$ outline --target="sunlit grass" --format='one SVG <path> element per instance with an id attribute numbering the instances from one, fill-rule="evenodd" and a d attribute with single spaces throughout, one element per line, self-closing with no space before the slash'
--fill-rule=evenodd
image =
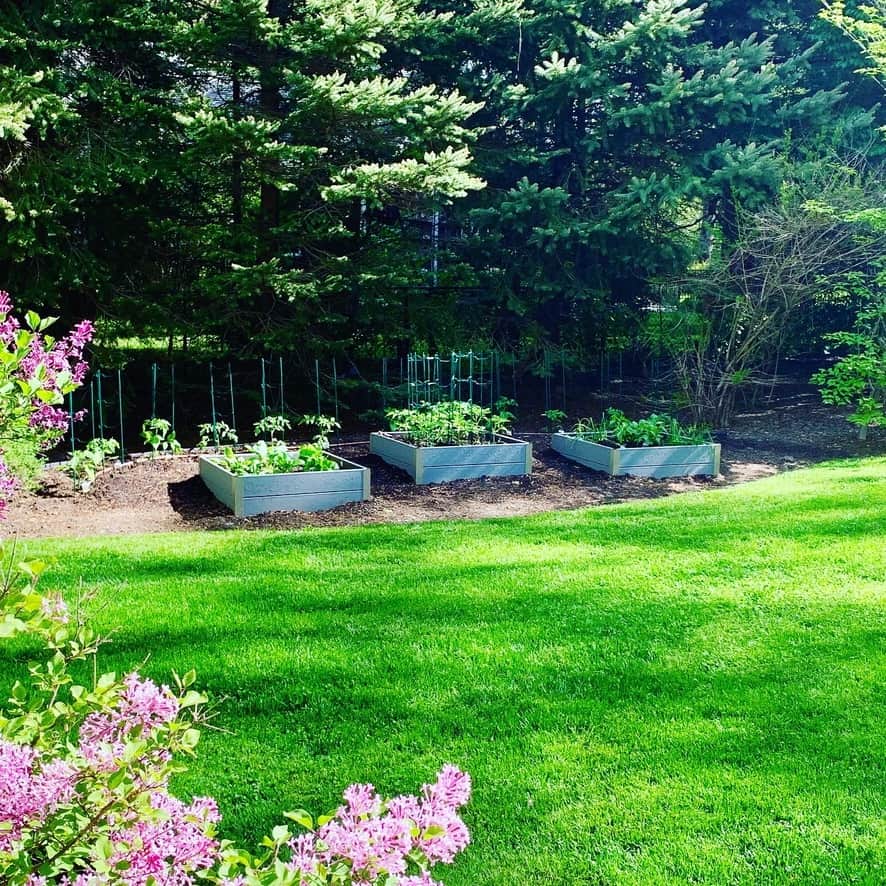
<path id="1" fill-rule="evenodd" d="M 475 797 L 467 815 L 476 842 L 446 877 L 447 884 L 886 883 L 886 704 L 886 459 L 822 466 L 741 487 L 626 505 L 512 520 L 269 533 L 212 533 L 28 543 L 28 553 L 56 556 L 46 588 L 98 590 L 96 621 L 115 638 L 102 654 L 102 667 L 122 671 L 151 656 L 144 670 L 157 678 L 196 666 L 203 687 L 224 700 L 219 721 L 231 734 L 207 734 L 198 760 L 177 788 L 219 797 L 229 835 L 245 839 L 271 827 L 284 809 L 299 806 L 325 812 L 350 780 L 372 781 L 386 793 L 412 790 L 447 760 L 465 767 L 475 778 Z M 7 684 L 12 672 L 8 659 L 0 668 Z"/>

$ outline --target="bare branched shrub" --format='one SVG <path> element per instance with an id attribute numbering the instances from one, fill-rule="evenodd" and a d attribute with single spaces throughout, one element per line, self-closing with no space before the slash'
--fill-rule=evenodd
<path id="1" fill-rule="evenodd" d="M 678 325 L 687 332 L 673 345 L 675 377 L 697 420 L 725 428 L 733 414 L 737 393 L 751 385 L 772 383 L 769 371 L 798 312 L 808 308 L 813 301 L 833 290 L 847 273 L 867 269 L 886 243 L 877 206 L 885 204 L 863 181 L 877 181 L 853 166 L 829 167 L 825 181 L 821 175 L 800 190 L 785 191 L 780 202 L 740 215 L 735 240 L 708 266 L 678 283 L 679 298 L 673 307 Z"/>

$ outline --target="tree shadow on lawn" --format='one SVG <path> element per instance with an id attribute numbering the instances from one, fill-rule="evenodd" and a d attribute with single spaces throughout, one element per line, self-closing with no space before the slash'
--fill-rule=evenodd
<path id="1" fill-rule="evenodd" d="M 549 796 L 523 815 L 543 831 L 551 828 L 550 814 L 620 785 L 626 791 L 634 779 L 658 783 L 686 779 L 691 801 L 704 804 L 707 778 L 718 798 L 724 782 L 752 780 L 768 787 L 753 799 L 770 819 L 790 815 L 795 807 L 808 806 L 810 817 L 847 816 L 853 807 L 883 808 L 882 712 L 873 683 L 862 680 L 883 636 L 864 622 L 848 625 L 841 612 L 828 610 L 817 631 L 760 628 L 752 659 L 717 657 L 717 643 L 707 645 L 716 663 L 705 668 L 695 655 L 709 625 L 722 620 L 722 608 L 694 606 L 690 620 L 678 605 L 625 607 L 610 616 L 609 629 L 573 633 L 569 621 L 555 626 L 534 625 L 528 637 L 519 616 L 496 623 L 502 634 L 473 649 L 478 638 L 467 635 L 468 652 L 454 656 L 464 626 L 431 620 L 417 638 L 412 625 L 386 642 L 378 635 L 367 648 L 346 634 L 324 631 L 310 638 L 306 663 L 276 661 L 229 675 L 224 660 L 238 661 L 236 649 L 220 650 L 220 670 L 202 674 L 216 690 L 228 693 L 221 720 L 235 735 L 209 738 L 213 751 L 236 756 L 240 734 L 245 745 L 265 740 L 285 753 L 288 741 L 317 766 L 352 777 L 375 778 L 417 770 L 417 761 L 455 759 L 477 776 L 476 816 L 497 823 L 496 779 L 508 778 L 508 802 L 518 804 L 530 792 Z M 255 775 L 262 791 L 286 806 L 291 788 L 274 767 Z M 330 784 L 314 788 L 309 779 L 299 786 L 298 800 L 324 809 Z M 502 832 L 493 824 L 474 834 L 480 845 L 494 844 Z M 492 642 L 504 649 L 522 644 L 505 662 L 485 650 Z M 241 640 L 261 660 L 262 631 Z M 171 657 L 186 657 L 198 638 L 185 636 Z M 212 769 L 200 770 L 194 776 L 212 784 Z M 342 653 L 330 662 L 330 645 L 337 641 Z M 442 631 L 451 642 L 433 646 Z"/>

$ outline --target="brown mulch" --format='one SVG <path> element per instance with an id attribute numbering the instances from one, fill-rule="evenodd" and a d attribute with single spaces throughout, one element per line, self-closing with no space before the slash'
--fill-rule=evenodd
<path id="1" fill-rule="evenodd" d="M 372 500 L 317 513 L 282 512 L 251 518 L 235 518 L 206 488 L 198 476 L 197 456 L 142 458 L 103 471 L 89 494 L 76 493 L 66 476 L 50 466 L 38 492 L 19 495 L 9 510 L 5 531 L 24 538 L 243 528 L 292 528 L 514 516 L 648 498 L 744 482 L 832 458 L 879 454 L 886 452 L 886 435 L 880 434 L 865 442 L 858 441 L 840 412 L 821 406 L 815 394 L 800 394 L 784 398 L 778 405 L 739 414 L 730 430 L 716 435 L 723 446 L 722 474 L 718 478 L 657 480 L 627 477 L 612 478 L 569 462 L 553 451 L 545 434 L 525 435 L 534 445 L 533 473 L 530 477 L 482 479 L 418 487 L 404 474 L 369 454 L 366 441 L 343 443 L 333 448 L 335 452 L 372 468 Z"/>

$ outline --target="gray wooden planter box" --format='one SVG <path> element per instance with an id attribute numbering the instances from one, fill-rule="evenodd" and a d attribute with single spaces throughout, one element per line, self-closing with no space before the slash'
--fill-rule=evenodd
<path id="1" fill-rule="evenodd" d="M 496 436 L 497 443 L 474 445 L 417 446 L 402 440 L 397 432 L 377 433 L 370 434 L 370 451 L 388 463 L 408 473 L 418 485 L 484 477 L 519 476 L 530 474 L 532 467 L 532 444 L 504 436 Z"/>
<path id="2" fill-rule="evenodd" d="M 627 475 L 656 478 L 711 475 L 716 476 L 720 470 L 721 445 L 717 443 L 705 444 L 627 448 L 614 448 L 580 438 L 568 433 L 558 432 L 551 437 L 552 448 L 567 458 L 588 467 L 614 476 Z"/>
<path id="3" fill-rule="evenodd" d="M 317 511 L 329 509 L 346 503 L 367 500 L 370 496 L 370 469 L 337 456 L 330 455 L 341 467 L 337 470 L 302 472 L 268 475 L 235 475 L 226 469 L 212 456 L 200 456 L 200 475 L 206 485 L 220 501 L 232 509 L 237 517 L 250 516 L 276 511 Z"/>

